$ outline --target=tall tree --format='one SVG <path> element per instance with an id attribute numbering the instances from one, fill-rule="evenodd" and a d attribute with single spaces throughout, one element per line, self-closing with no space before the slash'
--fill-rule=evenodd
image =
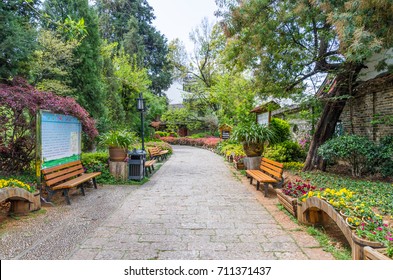
<path id="1" fill-rule="evenodd" d="M 123 47 L 132 58 L 135 53 L 143 66 L 149 70 L 149 76 L 152 81 L 150 88 L 155 94 L 160 95 L 172 84 L 171 67 L 167 57 L 168 53 L 167 39 L 151 24 L 155 17 L 152 8 L 146 0 L 97 0 L 96 5 L 100 20 L 100 29 L 104 39 L 108 40 L 108 42 L 119 42 L 119 47 Z"/>
<path id="2" fill-rule="evenodd" d="M 252 0 L 248 1 L 222 0 L 216 0 L 217 4 L 223 9 L 219 12 L 224 18 L 223 24 L 227 35 L 230 39 L 228 43 L 228 56 L 238 69 L 251 69 L 262 91 L 261 95 L 287 96 L 304 91 L 308 81 L 317 77 L 322 74 L 332 74 L 336 77 L 334 85 L 330 90 L 321 92 L 320 97 L 324 102 L 324 108 L 319 121 L 316 126 L 304 170 L 309 170 L 316 167 L 324 169 L 324 162 L 317 154 L 318 147 L 333 135 L 336 124 L 348 98 L 352 96 L 352 91 L 358 75 L 364 64 L 365 60 L 375 53 L 392 46 L 393 15 L 392 11 L 393 5 L 392 1 L 380 1 L 354 0 L 350 1 L 306 0 Z"/>
<path id="3" fill-rule="evenodd" d="M 36 46 L 36 13 L 30 8 L 37 5 L 38 0 L 30 1 L 29 5 L 24 1 L 16 0 L 0 1 L 0 79 L 4 80 L 17 75 L 26 76 L 29 69 L 27 65 L 32 53 Z"/>
<path id="4" fill-rule="evenodd" d="M 107 111 L 103 105 L 105 97 L 101 79 L 101 74 L 102 60 L 100 54 L 100 39 L 98 27 L 98 18 L 94 9 L 89 6 L 88 0 L 71 0 L 67 1 L 53 0 L 46 0 L 44 4 L 44 10 L 51 18 L 54 22 L 58 21 L 63 22 L 69 17 L 79 19 L 83 18 L 86 26 L 87 35 L 75 49 L 74 56 L 78 58 L 79 62 L 73 66 L 72 71 L 71 84 L 76 93 L 78 102 L 96 119 L 105 119 Z M 56 25 L 51 27 L 56 30 Z"/>

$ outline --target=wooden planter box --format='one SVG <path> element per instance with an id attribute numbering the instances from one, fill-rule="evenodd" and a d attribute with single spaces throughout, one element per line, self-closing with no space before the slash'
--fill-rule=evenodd
<path id="1" fill-rule="evenodd" d="M 244 170 L 245 168 L 245 166 L 243 162 L 239 162 L 233 161 L 234 165 L 237 170 Z"/>
<path id="2" fill-rule="evenodd" d="M 384 249 L 384 247 L 381 243 L 367 240 L 359 237 L 353 232 L 352 233 L 352 239 L 353 243 L 352 248 L 352 258 L 355 260 L 365 260 L 366 258 L 365 247 L 369 247 L 373 249 Z"/>
<path id="3" fill-rule="evenodd" d="M 386 251 L 387 250 L 383 248 L 381 249 L 377 249 L 368 246 L 364 247 L 364 260 L 393 260 L 384 254 Z"/>
<path id="4" fill-rule="evenodd" d="M 297 198 L 294 198 L 284 194 L 281 189 L 277 189 L 279 190 L 276 190 L 277 196 L 280 203 L 295 217 L 297 217 Z"/>

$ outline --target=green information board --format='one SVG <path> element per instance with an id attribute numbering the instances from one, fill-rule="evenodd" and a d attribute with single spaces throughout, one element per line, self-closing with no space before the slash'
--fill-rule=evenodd
<path id="1" fill-rule="evenodd" d="M 70 162 L 75 161 L 80 159 L 81 151 L 81 124 L 79 120 L 73 116 L 57 114 L 45 111 L 41 111 L 40 114 L 41 125 L 40 123 L 41 139 L 41 170 Z"/>

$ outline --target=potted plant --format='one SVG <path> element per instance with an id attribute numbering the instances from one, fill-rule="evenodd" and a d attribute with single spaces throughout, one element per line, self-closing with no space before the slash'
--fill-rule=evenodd
<path id="1" fill-rule="evenodd" d="M 103 135 L 101 140 L 101 144 L 107 146 L 109 149 L 109 159 L 112 161 L 123 161 L 127 157 L 127 153 L 128 147 L 136 142 L 136 138 L 135 133 L 130 132 L 126 130 L 111 130 Z"/>
<path id="2" fill-rule="evenodd" d="M 252 123 L 250 124 L 242 124 L 237 126 L 233 131 L 232 138 L 237 141 L 242 143 L 245 154 L 249 157 L 257 157 L 261 156 L 264 150 L 265 143 L 273 143 L 276 139 L 276 135 L 274 131 L 267 126 L 263 125 L 259 125 L 258 123 Z"/>

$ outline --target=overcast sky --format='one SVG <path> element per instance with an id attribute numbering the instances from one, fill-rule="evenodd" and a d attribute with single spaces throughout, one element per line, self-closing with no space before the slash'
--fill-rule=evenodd
<path id="1" fill-rule="evenodd" d="M 178 37 L 184 44 L 189 53 L 193 48 L 193 44 L 189 41 L 189 34 L 193 29 L 199 25 L 204 17 L 208 18 L 210 22 L 217 22 L 213 12 L 217 10 L 217 7 L 214 0 L 148 0 L 148 2 L 153 9 L 156 19 L 153 23 L 159 31 L 165 35 L 168 40 L 168 42 Z M 181 103 L 182 99 L 181 100 L 180 84 L 175 84 L 166 92 L 171 104 Z"/>

